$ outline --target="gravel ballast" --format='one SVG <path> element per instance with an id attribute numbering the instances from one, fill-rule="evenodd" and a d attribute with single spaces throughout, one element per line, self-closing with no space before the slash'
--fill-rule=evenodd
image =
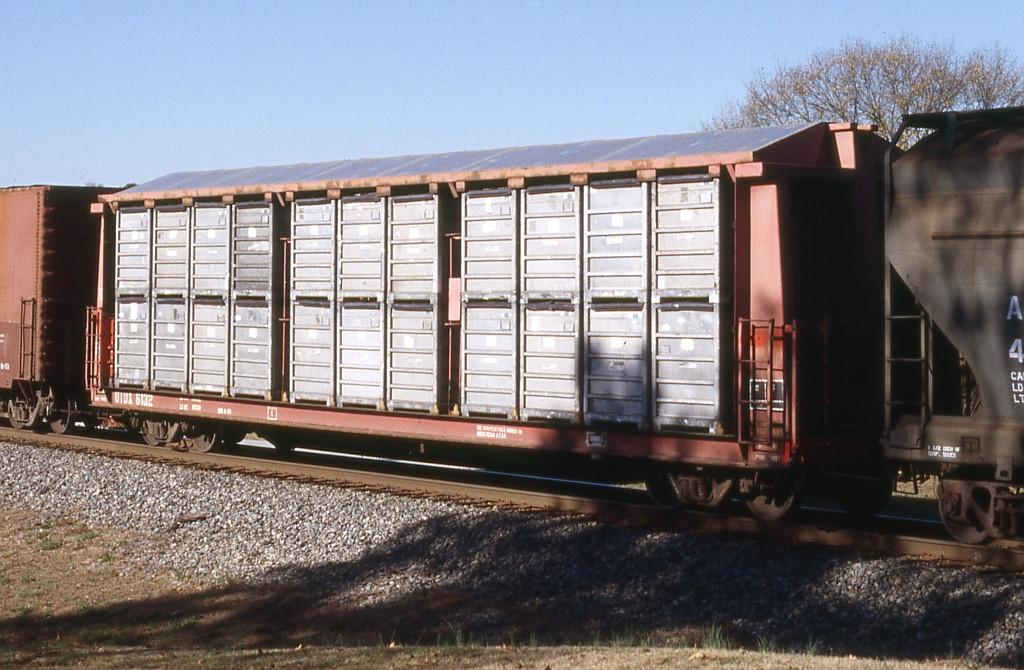
<path id="1" fill-rule="evenodd" d="M 630 636 L 665 635 L 684 629 L 721 630 L 732 639 L 749 645 L 906 659 L 960 658 L 993 665 L 1024 665 L 1024 595 L 1018 575 L 903 559 L 863 557 L 848 553 L 608 525 L 575 518 L 502 510 L 97 456 L 0 442 L 0 508 L 28 510 L 47 518 L 71 518 L 88 526 L 117 528 L 141 534 L 147 541 L 125 545 L 120 563 L 188 577 L 204 584 L 293 585 L 325 602 L 345 605 L 368 626 L 380 621 L 381 635 L 411 635 L 430 625 L 493 644 L 533 638 L 574 642 Z"/>

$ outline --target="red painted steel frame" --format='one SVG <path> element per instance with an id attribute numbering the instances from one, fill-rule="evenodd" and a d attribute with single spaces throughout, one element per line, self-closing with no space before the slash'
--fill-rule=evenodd
<path id="1" fill-rule="evenodd" d="M 669 460 L 738 467 L 747 465 L 739 444 L 733 441 L 662 434 L 636 433 L 558 426 L 544 426 L 526 423 L 501 423 L 474 418 L 369 412 L 303 405 L 196 396 L 171 395 L 144 391 L 107 389 L 103 392 L 93 392 L 92 403 L 98 409 L 113 409 L 167 415 L 174 417 L 236 422 L 246 424 L 418 440 L 530 449 L 660 460 Z"/>

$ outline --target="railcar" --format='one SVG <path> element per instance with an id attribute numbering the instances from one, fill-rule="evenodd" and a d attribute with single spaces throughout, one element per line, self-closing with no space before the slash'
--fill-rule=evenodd
<path id="1" fill-rule="evenodd" d="M 997 537 L 1022 537 L 1024 528 L 1024 394 L 1024 314 L 1021 309 L 1024 282 L 1024 108 L 914 115 L 905 118 L 904 130 L 927 134 L 903 155 L 890 160 L 891 199 L 886 227 L 889 308 L 887 336 L 887 422 L 885 453 L 906 481 L 938 476 L 939 511 L 947 530 L 962 542 L 977 543 Z"/>
<path id="2" fill-rule="evenodd" d="M 67 429 L 75 412 L 89 406 L 84 381 L 86 307 L 96 302 L 98 230 L 88 211 L 91 203 L 112 189 L 58 186 L 28 186 L 0 188 L 0 375 L 0 416 L 4 416 L 16 427 L 32 428 L 48 424 L 56 433 Z"/>
<path id="3" fill-rule="evenodd" d="M 149 442 L 209 450 L 253 430 L 287 450 L 298 432 L 340 439 L 400 438 L 419 444 L 460 444 L 471 450 L 513 450 L 576 455 L 639 467 L 656 501 L 712 507 L 739 495 L 760 518 L 776 519 L 794 506 L 805 483 L 823 484 L 851 509 L 867 513 L 884 504 L 891 488 L 880 464 L 884 419 L 884 275 L 881 189 L 885 144 L 867 126 L 822 123 L 434 155 L 172 174 L 98 199 L 92 210 L 99 220 L 97 302 L 89 312 L 86 387 L 93 410 L 119 414 Z"/>

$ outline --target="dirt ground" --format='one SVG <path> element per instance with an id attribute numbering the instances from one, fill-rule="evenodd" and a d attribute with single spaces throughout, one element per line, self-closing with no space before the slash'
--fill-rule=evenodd
<path id="1" fill-rule="evenodd" d="M 392 641 L 388 620 L 409 613 L 381 611 L 379 619 L 353 618 L 341 604 L 326 606 L 295 587 L 253 587 L 241 584 L 201 585 L 182 574 L 149 574 L 123 557 L 130 544 L 156 541 L 115 528 L 89 528 L 68 520 L 43 519 L 26 512 L 0 509 L 0 667 L 66 667 L 137 668 L 141 667 L 276 668 L 516 668 L 546 670 L 577 668 L 615 669 L 642 668 L 827 669 L 848 670 L 954 668 L 967 667 L 954 661 L 926 663 L 774 653 L 764 650 L 738 649 L 719 631 L 676 631 L 595 641 L 589 646 L 557 646 L 542 640 L 523 640 L 504 645 L 478 645 L 455 631 L 423 629 L 416 643 Z"/>

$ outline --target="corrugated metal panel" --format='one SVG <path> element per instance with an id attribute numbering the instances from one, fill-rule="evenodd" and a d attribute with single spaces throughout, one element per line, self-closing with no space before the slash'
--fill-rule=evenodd
<path id="1" fill-rule="evenodd" d="M 654 394 L 654 427 L 676 426 L 714 430 L 721 417 L 721 365 L 722 351 L 720 341 L 721 317 L 718 305 L 665 304 L 654 305 L 653 360 Z"/>
<path id="2" fill-rule="evenodd" d="M 384 391 L 385 373 L 385 305 L 378 302 L 343 302 L 339 305 L 338 362 L 338 390 L 337 395 L 339 404 L 383 408 L 385 401 Z"/>
<path id="3" fill-rule="evenodd" d="M 522 383 L 520 416 L 524 419 L 556 419 L 579 421 L 581 417 L 580 378 L 580 352 L 579 339 L 581 320 L 578 304 L 568 303 L 528 304 L 522 307 L 522 350 L 521 357 Z"/>
<path id="4" fill-rule="evenodd" d="M 462 323 L 462 355 L 461 406 L 464 414 L 489 414 L 515 418 L 518 414 L 517 404 L 518 390 L 517 358 L 518 342 L 518 315 L 516 304 L 492 302 L 463 304 Z"/>
<path id="5" fill-rule="evenodd" d="M 230 360 L 231 372 L 231 395 L 269 398 L 271 387 L 271 375 L 272 329 L 271 308 L 269 302 L 258 300 L 237 300 L 232 303 L 231 354 Z"/>
<path id="6" fill-rule="evenodd" d="M 399 299 L 414 299 L 433 300 L 440 292 L 440 280 L 439 217 L 437 196 L 389 198 L 388 277 L 388 294 Z"/>
<path id="7" fill-rule="evenodd" d="M 384 248 L 386 203 L 383 198 L 373 196 L 341 199 L 338 239 L 338 284 L 339 297 L 369 297 L 383 302 L 385 286 Z"/>
<path id="8" fill-rule="evenodd" d="M 291 303 L 290 340 L 290 381 L 289 398 L 293 401 L 315 401 L 333 404 L 334 398 L 335 354 L 335 303 L 331 301 L 307 301 Z"/>
<path id="9" fill-rule="evenodd" d="M 647 310 L 645 304 L 631 305 L 586 305 L 585 346 L 585 419 L 587 423 L 604 422 L 631 424 L 641 427 L 646 421 L 649 389 L 647 382 Z"/>
<path id="10" fill-rule="evenodd" d="M 718 302 L 720 285 L 720 240 L 721 232 L 718 204 L 718 180 L 709 180 L 659 183 L 655 186 L 654 205 L 652 215 L 652 292 L 656 298 L 705 298 L 712 302 Z"/>
<path id="11" fill-rule="evenodd" d="M 430 303 L 389 303 L 388 330 L 388 351 L 387 406 L 389 410 L 406 409 L 437 412 L 440 389 L 439 378 L 440 369 L 438 357 L 439 353 L 440 321 L 437 306 Z"/>
<path id="12" fill-rule="evenodd" d="M 229 340 L 228 305 L 224 300 L 200 299 L 191 301 L 191 353 L 191 363 L 189 367 L 189 384 L 192 391 L 210 392 L 227 395 L 228 386 Z"/>
<path id="13" fill-rule="evenodd" d="M 156 300 L 152 309 L 152 321 L 151 380 L 153 389 L 187 390 L 188 349 L 188 310 L 185 298 Z"/>
<path id="14" fill-rule="evenodd" d="M 142 387 L 149 387 L 149 355 L 149 305 L 148 298 L 117 298 L 117 314 L 114 347 L 114 384 Z"/>
<path id="15" fill-rule="evenodd" d="M 116 225 L 115 289 L 118 295 L 148 295 L 150 284 L 150 245 L 151 235 L 149 210 L 126 210 L 118 210 Z"/>
<path id="16" fill-rule="evenodd" d="M 510 169 L 628 160 L 641 161 L 677 156 L 698 156 L 758 151 L 810 128 L 816 123 L 768 128 L 740 129 L 610 140 L 601 140 L 573 143 L 370 159 L 360 159 L 290 165 L 173 173 L 122 191 L 116 198 L 124 199 L 150 192 L 163 192 L 202 189 L 230 189 L 265 185 L 313 183 L 318 182 Z"/>
<path id="17" fill-rule="evenodd" d="M 190 251 L 189 236 L 191 209 L 180 208 L 156 209 L 153 228 L 152 286 L 155 295 L 185 296 L 189 290 L 190 276 Z"/>
<path id="18" fill-rule="evenodd" d="M 517 190 L 467 192 L 462 196 L 462 292 L 464 299 L 511 299 L 516 295 L 518 287 L 517 276 L 518 241 Z"/>
<path id="19" fill-rule="evenodd" d="M 523 299 L 577 299 L 581 291 L 580 274 L 580 237 L 581 191 L 579 187 L 527 188 L 523 195 L 523 214 L 521 252 L 521 288 Z"/>
<path id="20" fill-rule="evenodd" d="M 648 283 L 647 259 L 648 208 L 648 183 L 626 183 L 593 184 L 585 189 L 584 246 L 584 286 L 586 299 L 621 298 L 644 300 Z"/>
<path id="21" fill-rule="evenodd" d="M 265 298 L 271 295 L 273 278 L 273 257 L 274 249 L 272 229 L 272 205 L 263 203 L 252 205 L 238 205 L 235 210 L 235 224 L 232 231 L 231 289 L 235 297 L 244 296 Z"/>
<path id="22" fill-rule="evenodd" d="M 296 297 L 313 297 L 334 300 L 336 287 L 335 251 L 336 241 L 335 234 L 336 201 L 330 200 L 295 201 L 292 212 L 291 271 L 291 290 Z"/>
<path id="23" fill-rule="evenodd" d="M 226 205 L 204 206 L 195 207 L 192 237 L 192 295 L 226 296 L 228 289 L 229 267 L 231 207 Z"/>

